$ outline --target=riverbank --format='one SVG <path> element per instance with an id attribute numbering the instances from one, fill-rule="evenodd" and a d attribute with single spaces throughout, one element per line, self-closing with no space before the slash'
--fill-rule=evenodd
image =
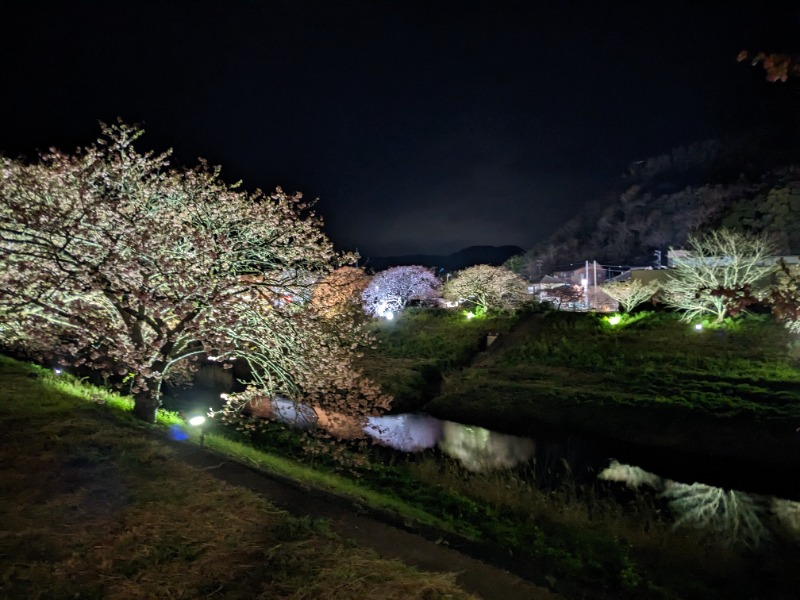
<path id="1" fill-rule="evenodd" d="M 101 597 L 106 598 L 323 598 L 327 599 L 473 597 L 457 584 L 452 574 L 417 571 L 397 561 L 380 559 L 374 552 L 335 535 L 328 521 L 292 516 L 250 490 L 221 482 L 204 471 L 208 464 L 193 469 L 181 462 L 173 449 L 153 437 L 153 431 L 110 407 L 125 400 L 96 389 L 46 384 L 36 368 L 3 359 L 0 363 L 0 499 L 0 596 L 11 598 Z"/>
<path id="2" fill-rule="evenodd" d="M 768 317 L 748 317 L 715 329 L 697 329 L 666 313 L 648 313 L 611 325 L 605 317 L 589 314 L 545 311 L 525 314 L 514 321 L 503 320 L 500 339 L 484 351 L 476 351 L 468 361 L 451 362 L 434 373 L 441 381 L 427 401 L 414 406 L 439 418 L 476 425 L 497 431 L 540 439 L 567 434 L 583 436 L 606 448 L 610 455 L 664 474 L 735 487 L 754 487 L 760 491 L 800 498 L 800 481 L 778 475 L 800 469 L 800 379 L 797 356 L 797 340 Z M 472 327 L 472 347 L 479 343 L 477 328 L 452 314 L 448 317 L 419 311 L 391 326 L 391 336 L 379 334 L 379 349 L 366 362 L 403 357 L 408 361 L 419 350 L 418 364 L 432 364 L 431 347 L 449 347 L 452 355 L 464 347 L 465 326 Z"/>
<path id="3" fill-rule="evenodd" d="M 690 523 L 676 532 L 658 505 L 649 496 L 627 491 L 618 500 L 605 495 L 598 487 L 571 481 L 566 463 L 562 484 L 540 488 L 534 472 L 514 470 L 471 474 L 455 462 L 430 453 L 400 457 L 382 452 L 372 455 L 368 467 L 353 473 L 352 467 L 331 471 L 331 464 L 319 455 L 299 456 L 302 463 L 287 465 L 285 448 L 301 453 L 296 438 L 302 434 L 271 423 L 256 444 L 263 448 L 277 444 L 283 457 L 261 452 L 250 443 L 235 443 L 210 430 L 205 437 L 207 446 L 270 471 L 278 467 L 303 486 L 321 487 L 342 497 L 338 505 L 377 516 L 387 511 L 372 505 L 390 507 L 388 521 L 401 523 L 403 528 L 423 531 L 437 543 L 464 546 L 493 562 L 499 562 L 570 598 L 756 598 L 762 591 L 769 598 L 790 598 L 799 585 L 790 566 L 796 562 L 797 548 L 795 542 L 777 537 L 752 557 L 716 537 L 716 519 L 696 532 Z M 91 405 L 66 416 L 51 411 L 42 426 L 48 428 L 45 437 L 28 428 L 17 427 L 22 438 L 49 439 L 55 430 L 60 439 L 88 409 L 106 411 L 109 403 L 126 401 L 95 388 L 85 388 L 80 394 Z M 102 441 L 100 460 L 111 465 L 116 459 L 108 447 L 109 439 L 126 438 L 113 428 L 99 437 L 96 430 L 108 430 L 109 414 L 103 423 L 80 432 L 81 447 Z M 193 515 L 207 515 L 200 505 L 204 479 L 196 502 L 191 503 Z M 136 429 L 132 438 L 148 437 L 147 427 L 128 422 Z M 225 457 L 200 466 L 227 469 Z M 19 387 L 4 385 L 13 397 L 24 397 Z M 121 449 L 125 460 L 138 460 L 130 448 Z M 190 483 L 181 479 L 184 493 L 194 494 Z M 65 377 L 46 376 L 50 381 L 65 382 Z M 14 436 L 16 451 L 26 447 Z M 307 491 L 308 497 L 319 497 L 318 493 Z M 407 550 L 416 553 L 418 544 Z M 739 519 L 739 513 L 727 515 Z"/>

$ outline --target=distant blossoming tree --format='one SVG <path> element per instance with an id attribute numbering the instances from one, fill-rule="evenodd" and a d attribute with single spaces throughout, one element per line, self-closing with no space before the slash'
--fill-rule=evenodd
<path id="1" fill-rule="evenodd" d="M 658 284 L 654 282 L 644 283 L 638 280 L 630 279 L 626 281 L 614 281 L 605 283 L 602 287 L 602 291 L 618 302 L 625 312 L 629 312 L 641 304 L 649 300 L 655 295 L 659 288 Z"/>
<path id="2" fill-rule="evenodd" d="M 551 303 L 559 310 L 564 303 L 578 303 L 584 301 L 584 293 L 580 287 L 566 284 L 561 286 L 546 290 L 545 295 L 542 297 L 543 301 Z"/>
<path id="3" fill-rule="evenodd" d="M 689 252 L 686 256 L 674 259 L 674 268 L 669 279 L 663 285 L 666 303 L 684 311 L 684 319 L 688 321 L 703 315 L 714 317 L 719 323 L 728 315 L 730 307 L 736 304 L 734 297 L 741 295 L 751 296 L 754 284 L 762 282 L 776 267 L 767 263 L 772 253 L 772 246 L 765 237 L 722 228 L 700 236 L 689 236 Z"/>
<path id="4" fill-rule="evenodd" d="M 355 311 L 361 311 L 361 295 L 369 283 L 370 279 L 362 269 L 349 266 L 342 266 L 329 274 L 314 287 L 312 294 L 311 301 L 314 306 L 323 316 L 332 317 Z"/>
<path id="5" fill-rule="evenodd" d="M 71 155 L 52 150 L 33 165 L 2 158 L 0 174 L 0 329 L 10 328 L 27 350 L 52 354 L 66 364 L 86 365 L 112 377 L 125 377 L 132 382 L 136 417 L 154 421 L 163 378 L 184 362 L 210 355 L 221 361 L 246 361 L 262 395 L 278 393 L 308 402 L 340 402 L 340 409 L 386 403 L 376 388 L 356 371 L 345 340 L 358 335 L 358 328 L 343 326 L 336 335 L 305 299 L 309 282 L 325 277 L 336 263 L 349 257 L 338 257 L 321 229 L 321 223 L 298 194 L 246 192 L 222 182 L 218 170 L 201 163 L 193 169 L 169 168 L 169 154 L 139 153 L 133 146 L 143 131 L 120 123 L 102 127 L 103 135 L 97 143 Z"/>
<path id="6" fill-rule="evenodd" d="M 476 265 L 457 272 L 454 277 L 447 282 L 442 290 L 444 298 L 451 301 L 466 300 L 482 311 L 486 311 L 490 309 L 508 309 L 515 308 L 527 298 L 527 287 L 523 279 L 505 267 L 497 267 L 486 265 Z"/>
<path id="7" fill-rule="evenodd" d="M 412 301 L 427 302 L 432 301 L 440 297 L 439 290 L 441 282 L 430 269 L 420 266 L 399 266 L 387 269 L 376 274 L 372 279 L 362 294 L 363 307 L 366 313 L 371 316 L 386 316 L 401 311 Z"/>
<path id="8" fill-rule="evenodd" d="M 774 314 L 791 332 L 800 333 L 800 266 L 796 264 L 790 265 L 781 260 L 778 268 L 775 281 L 769 292 L 769 300 Z"/>

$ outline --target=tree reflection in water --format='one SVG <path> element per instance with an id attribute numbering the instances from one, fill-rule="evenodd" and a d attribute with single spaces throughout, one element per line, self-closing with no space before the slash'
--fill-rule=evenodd
<path id="1" fill-rule="evenodd" d="M 460 424 L 445 421 L 443 426 L 444 434 L 439 444 L 439 448 L 445 453 L 461 462 L 464 467 L 470 471 L 477 472 L 493 469 L 510 468 L 530 460 L 533 456 L 535 447 L 532 439 L 494 432 L 480 427 L 465 426 Z"/>
<path id="2" fill-rule="evenodd" d="M 800 503 L 706 485 L 701 483 L 685 484 L 662 478 L 637 467 L 612 461 L 610 466 L 597 475 L 602 480 L 622 482 L 633 488 L 644 486 L 656 490 L 667 503 L 675 518 L 674 527 L 693 527 L 710 535 L 723 544 L 756 549 L 767 543 L 776 535 L 794 540 L 800 540 Z"/>

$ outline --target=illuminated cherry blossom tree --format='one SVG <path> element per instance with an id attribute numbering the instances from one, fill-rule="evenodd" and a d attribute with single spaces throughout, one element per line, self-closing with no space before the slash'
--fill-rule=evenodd
<path id="1" fill-rule="evenodd" d="M 410 301 L 425 302 L 432 301 L 440 297 L 439 290 L 441 282 L 430 269 L 420 266 L 399 266 L 387 269 L 376 274 L 372 279 L 362 294 L 363 307 L 366 313 L 371 316 L 388 317 L 404 309 Z"/>
<path id="2" fill-rule="evenodd" d="M 644 283 L 638 280 L 630 279 L 626 281 L 614 281 L 605 283 L 602 287 L 602 291 L 618 302 L 625 312 L 629 312 L 644 302 L 651 299 L 655 295 L 659 288 L 658 284 L 654 282 Z"/>
<path id="3" fill-rule="evenodd" d="M 135 416 L 153 422 L 164 377 L 184 362 L 208 356 L 224 362 L 245 360 L 253 374 L 253 384 L 261 395 L 279 394 L 313 403 L 339 403 L 338 409 L 386 404 L 379 391 L 354 368 L 349 344 L 359 330 L 342 322 L 335 334 L 307 301 L 311 283 L 325 277 L 335 265 L 351 257 L 337 256 L 321 228 L 321 223 L 299 194 L 248 192 L 222 182 L 219 170 L 202 163 L 191 169 L 169 167 L 169 153 L 140 153 L 133 147 L 142 130 L 119 123 L 102 127 L 103 136 L 95 144 L 70 155 L 52 150 L 32 165 L 2 158 L 0 170 L 0 329 L 11 328 L 27 350 L 50 354 L 66 364 L 90 366 L 113 378 L 131 380 Z"/>
<path id="4" fill-rule="evenodd" d="M 735 303 L 732 297 L 753 294 L 753 286 L 765 280 L 777 268 L 768 261 L 772 253 L 772 247 L 769 241 L 764 237 L 723 228 L 700 236 L 690 236 L 688 256 L 675 259 L 671 276 L 662 286 L 668 304 L 684 311 L 683 318 L 688 321 L 701 316 L 710 316 L 721 322 Z"/>
<path id="5" fill-rule="evenodd" d="M 362 269 L 349 266 L 343 266 L 333 271 L 314 287 L 311 300 L 317 310 L 326 317 L 333 317 L 356 310 L 361 312 L 361 295 L 369 283 L 370 279 Z"/>
<path id="6" fill-rule="evenodd" d="M 523 279 L 505 267 L 497 267 L 486 265 L 476 265 L 457 272 L 454 277 L 447 282 L 443 289 L 443 295 L 445 299 L 454 301 L 463 300 L 470 302 L 484 312 L 490 309 L 508 309 L 515 308 L 527 298 L 527 286 Z"/>

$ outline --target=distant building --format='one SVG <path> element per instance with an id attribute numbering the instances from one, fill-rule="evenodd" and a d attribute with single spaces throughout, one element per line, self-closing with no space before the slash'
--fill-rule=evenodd
<path id="1" fill-rule="evenodd" d="M 588 267 L 588 272 L 585 264 L 577 268 L 573 265 L 565 268 L 557 268 L 551 275 L 573 285 L 583 286 L 585 279 L 588 286 L 592 286 L 596 283 L 598 286 L 606 281 L 606 269 L 599 264 L 591 262 Z"/>

